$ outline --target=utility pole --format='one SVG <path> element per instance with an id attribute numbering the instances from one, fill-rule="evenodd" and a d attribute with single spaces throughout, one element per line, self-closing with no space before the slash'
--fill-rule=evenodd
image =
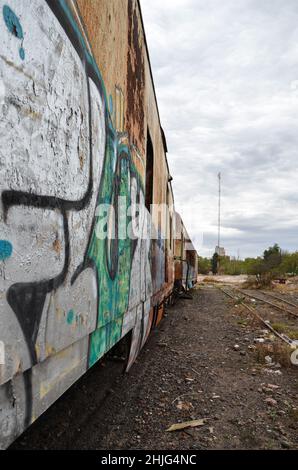
<path id="1" fill-rule="evenodd" d="M 219 255 L 220 253 L 220 238 L 221 232 L 220 234 L 221 216 L 221 174 L 219 171 L 218 176 L 219 187 L 218 196 L 219 196 L 218 199 L 218 243 Z"/>
<path id="2" fill-rule="evenodd" d="M 220 260 L 220 252 L 221 254 L 220 246 L 220 242 L 221 242 L 220 238 L 220 234 L 221 216 L 221 174 L 219 171 L 218 176 L 218 185 L 219 183 L 218 190 L 218 249 L 217 268 L 217 273 L 219 272 Z"/>

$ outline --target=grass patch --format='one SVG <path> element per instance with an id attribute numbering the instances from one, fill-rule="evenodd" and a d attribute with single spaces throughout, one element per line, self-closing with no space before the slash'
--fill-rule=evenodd
<path id="1" fill-rule="evenodd" d="M 244 319 L 241 319 L 236 322 L 241 326 L 246 326 L 248 325 L 248 321 Z"/>
<path id="2" fill-rule="evenodd" d="M 205 283 L 209 283 L 213 284 L 220 283 L 220 281 L 212 277 L 207 277 L 203 279 L 204 284 Z"/>
<path id="3" fill-rule="evenodd" d="M 291 339 L 296 340 L 298 340 L 298 329 L 294 327 L 292 327 L 286 324 L 279 322 L 275 322 L 277 323 L 273 323 L 272 326 L 278 333 L 282 333 L 286 335 Z"/>
<path id="4" fill-rule="evenodd" d="M 268 343 L 262 344 L 257 344 L 255 352 L 256 356 L 256 361 L 262 364 L 266 364 L 265 357 L 270 356 L 274 362 L 279 364 L 284 367 L 290 367 L 292 366 L 290 357 L 293 350 L 286 344 L 279 341 L 274 341 L 273 343 L 267 344 Z"/>
<path id="5" fill-rule="evenodd" d="M 255 277 L 251 278 L 250 277 L 240 285 L 241 289 L 258 289 L 258 286 Z"/>
<path id="6" fill-rule="evenodd" d="M 243 304 L 244 300 L 245 302 L 245 297 L 237 297 L 237 300 L 235 301 L 235 305 L 239 305 Z"/>

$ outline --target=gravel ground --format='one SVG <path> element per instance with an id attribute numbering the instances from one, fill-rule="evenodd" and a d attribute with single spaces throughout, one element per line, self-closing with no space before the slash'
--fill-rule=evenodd
<path id="1" fill-rule="evenodd" d="M 261 362 L 254 345 L 254 339 L 266 334 L 261 327 L 253 322 L 243 321 L 243 311 L 214 286 L 200 286 L 192 292 L 193 300 L 180 300 L 175 306 L 168 309 L 166 317 L 152 335 L 129 374 L 121 375 L 121 363 L 106 361 L 97 365 L 59 400 L 13 444 L 12 448 L 20 449 L 182 449 L 298 449 L 298 367 L 269 366 Z M 177 432 L 165 432 L 171 424 L 204 418 L 204 425 Z"/>

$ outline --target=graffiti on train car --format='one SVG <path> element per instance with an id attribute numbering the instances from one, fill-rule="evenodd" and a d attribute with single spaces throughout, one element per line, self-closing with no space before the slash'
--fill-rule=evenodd
<path id="1" fill-rule="evenodd" d="M 136 204 L 144 205 L 144 187 L 132 159 L 128 135 L 117 131 L 112 118 L 113 102 L 107 96 L 105 86 L 81 27 L 73 16 L 74 3 L 61 0 L 33 0 L 25 4 L 16 0 L 0 1 L 2 15 L 0 56 L 1 64 L 1 78 L 5 91 L 0 128 L 1 147 L 0 152 L 0 260 L 1 264 L 0 309 L 0 339 L 5 348 L 5 365 L 0 366 L 0 382 L 5 397 L 10 394 L 8 384 L 14 380 L 12 388 L 24 389 L 25 403 L 19 402 L 18 411 L 13 404 L 2 407 L 8 418 L 0 422 L 22 429 L 85 371 L 129 331 L 133 329 L 131 359 L 135 357 L 148 331 L 152 285 L 150 265 L 150 237 L 144 236 L 138 238 L 113 236 L 102 239 L 95 234 L 101 219 L 95 208 L 104 204 L 111 205 L 114 209 L 107 218 L 107 230 L 117 231 L 121 222 L 118 218 L 119 197 L 125 197 L 128 206 Z M 151 232 L 149 217 L 140 217 L 141 233 Z M 8 436 L 11 431 L 0 424 L 0 434 Z M 128 215 L 123 222 L 127 230 L 131 220 Z"/>

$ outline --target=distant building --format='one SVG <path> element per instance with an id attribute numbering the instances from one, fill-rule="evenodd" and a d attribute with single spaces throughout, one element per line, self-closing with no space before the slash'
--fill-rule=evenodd
<path id="1" fill-rule="evenodd" d="M 216 253 L 221 257 L 225 257 L 226 255 L 226 253 L 224 247 L 222 247 L 216 246 L 215 250 L 215 254 Z"/>

